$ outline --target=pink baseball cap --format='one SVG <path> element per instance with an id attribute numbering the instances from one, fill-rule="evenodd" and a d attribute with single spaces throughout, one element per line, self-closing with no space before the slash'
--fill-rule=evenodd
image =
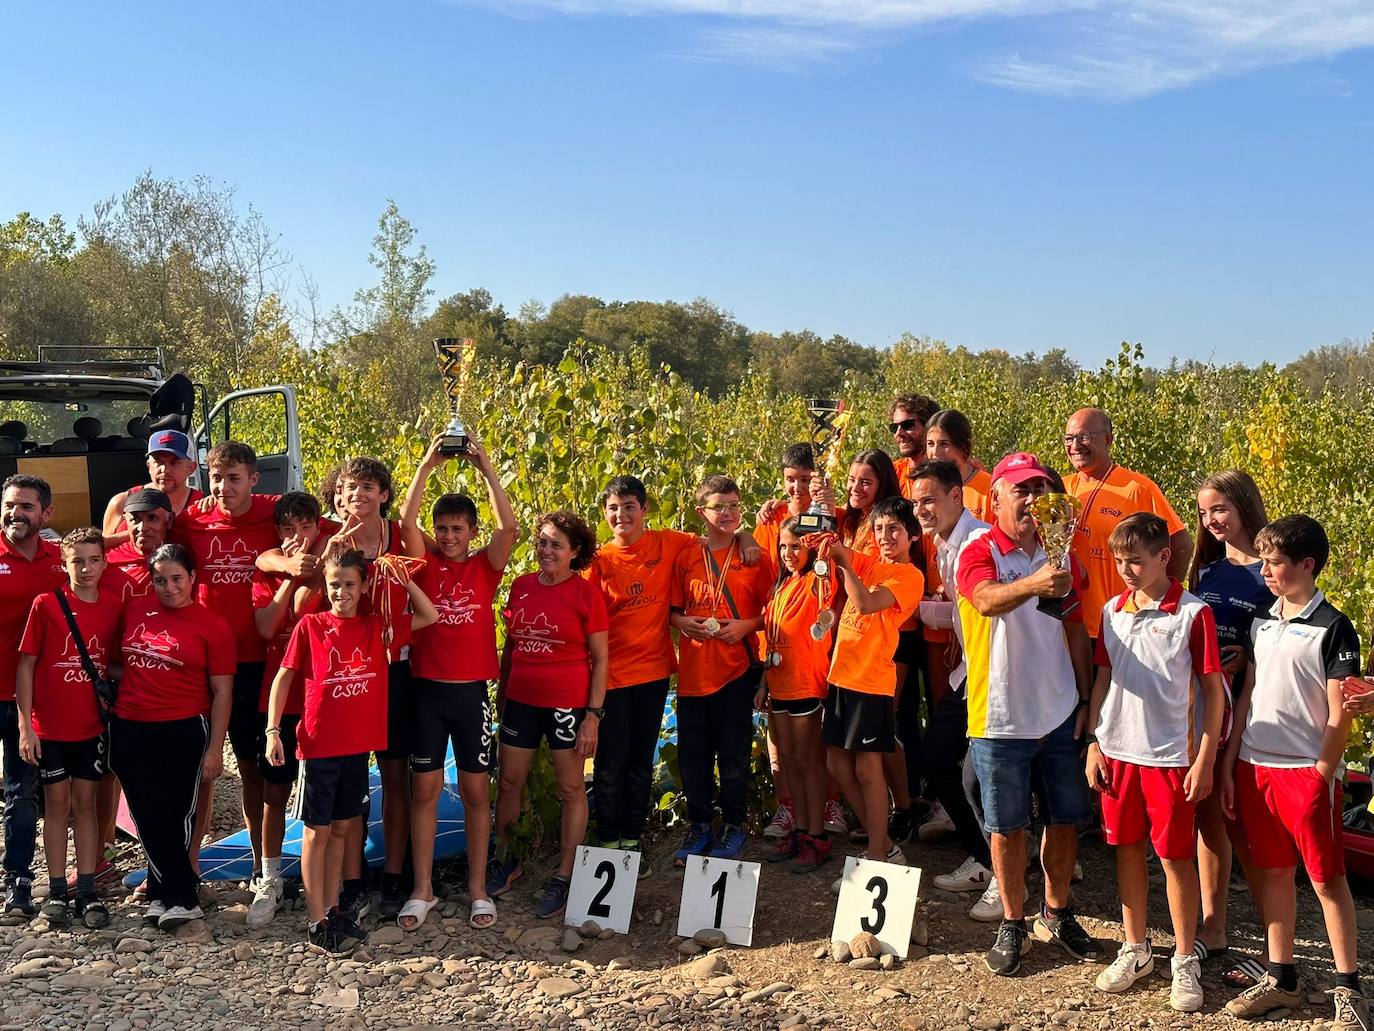
<path id="1" fill-rule="evenodd" d="M 992 474 L 993 481 L 1002 480 L 1015 484 L 1038 478 L 1049 480 L 1051 475 L 1034 454 L 1022 452 L 1015 452 L 1007 455 L 998 462 Z"/>

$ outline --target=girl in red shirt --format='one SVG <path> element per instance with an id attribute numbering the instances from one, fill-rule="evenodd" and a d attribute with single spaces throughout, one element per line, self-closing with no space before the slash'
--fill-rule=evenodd
<path id="1" fill-rule="evenodd" d="M 552 918 L 564 912 L 576 849 L 585 836 L 588 814 L 583 772 L 586 759 L 595 754 L 608 677 L 608 620 L 604 597 L 597 587 L 576 574 L 591 564 L 596 550 L 595 534 L 581 518 L 563 510 L 542 516 L 536 525 L 539 572 L 519 577 L 512 585 L 505 614 L 507 629 L 497 701 L 501 715 L 499 788 L 496 806 L 496 831 L 505 853 L 492 867 L 487 890 L 493 897 L 504 893 L 523 872 L 520 860 L 509 852 L 510 828 L 519 819 L 522 791 L 541 739 L 547 740 L 562 801 L 561 852 L 558 868 L 535 912 L 542 918 Z"/>
<path id="2" fill-rule="evenodd" d="M 194 600 L 196 581 L 195 561 L 188 549 L 178 544 L 165 544 L 148 559 L 155 599 L 133 598 L 124 609 L 122 639 L 123 677 L 109 727 L 111 768 L 120 779 L 148 861 L 146 920 L 166 931 L 203 916 L 197 900 L 197 876 L 189 855 L 198 793 L 202 780 L 213 781 L 222 771 L 224 742 L 229 720 L 237 652 L 234 634 L 221 616 Z"/>

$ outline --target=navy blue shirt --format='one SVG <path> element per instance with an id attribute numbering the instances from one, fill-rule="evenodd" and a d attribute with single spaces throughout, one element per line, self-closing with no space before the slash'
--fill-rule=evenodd
<path id="1" fill-rule="evenodd" d="M 1276 600 L 1262 580 L 1260 560 L 1244 565 L 1235 564 L 1224 557 L 1200 569 L 1194 594 L 1211 607 L 1215 618 L 1219 646 L 1242 645 L 1249 651 L 1251 625 L 1257 613 L 1267 612 Z"/>

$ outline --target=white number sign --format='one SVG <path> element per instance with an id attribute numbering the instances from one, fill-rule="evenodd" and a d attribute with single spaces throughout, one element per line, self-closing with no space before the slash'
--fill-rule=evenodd
<path id="1" fill-rule="evenodd" d="M 831 935 L 832 940 L 849 941 L 862 931 L 874 934 L 885 951 L 906 958 L 921 876 L 920 869 L 851 856 L 847 857 Z"/>
<path id="2" fill-rule="evenodd" d="M 622 934 L 627 932 L 631 920 L 641 858 L 640 852 L 585 846 L 580 846 L 577 853 L 565 914 L 565 924 L 579 926 L 588 920 L 593 920 L 603 929 L 610 929 Z"/>
<path id="3" fill-rule="evenodd" d="M 747 946 L 751 945 L 754 914 L 760 875 L 761 864 L 736 860 L 716 859 L 693 855 L 688 858 L 683 884 L 678 929 L 678 935 L 689 937 L 704 929 L 716 928 L 722 930 L 728 943 Z"/>

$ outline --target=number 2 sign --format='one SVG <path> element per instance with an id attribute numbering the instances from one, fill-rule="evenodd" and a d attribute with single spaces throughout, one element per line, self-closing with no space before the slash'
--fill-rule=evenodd
<path id="1" fill-rule="evenodd" d="M 593 920 L 603 929 L 610 929 L 622 934 L 628 931 L 632 915 L 641 855 L 637 852 L 586 846 L 580 846 L 577 852 L 565 915 L 565 925 L 578 926 L 588 920 Z"/>
<path id="2" fill-rule="evenodd" d="M 716 859 L 693 855 L 688 858 L 681 897 L 678 935 L 691 937 L 701 930 L 715 928 L 724 932 L 727 942 L 748 947 L 752 941 L 752 927 L 760 875 L 760 864 L 736 860 Z"/>
<path id="3" fill-rule="evenodd" d="M 831 936 L 832 940 L 849 941 L 860 932 L 872 933 L 883 946 L 883 950 L 904 959 L 907 954 L 921 875 L 920 869 L 850 856 L 846 861 Z"/>

